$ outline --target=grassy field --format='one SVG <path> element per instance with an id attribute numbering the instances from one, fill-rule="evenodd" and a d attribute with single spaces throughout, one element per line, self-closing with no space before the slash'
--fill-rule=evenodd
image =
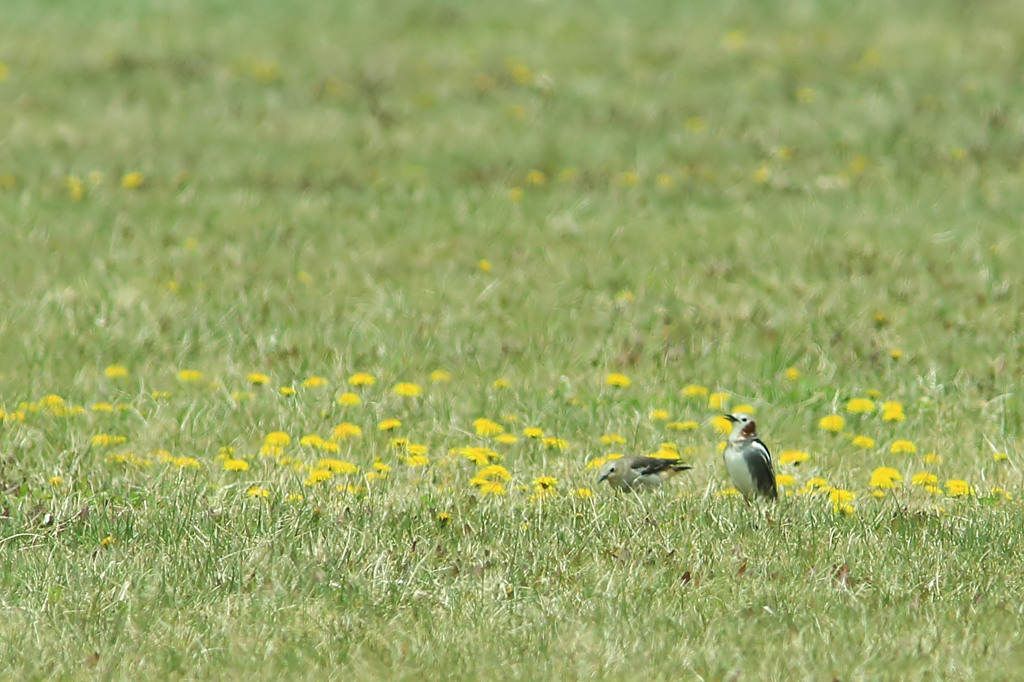
<path id="1" fill-rule="evenodd" d="M 1007 679 L 1024 665 L 1024 507 L 1021 502 L 1024 263 L 1024 5 L 1016 2 L 530 2 L 264 2 L 12 1 L 0 26 L 0 678 L 713 679 Z M 728 488 L 716 415 L 746 404 L 756 415 L 786 493 L 776 506 L 749 507 Z M 695 468 L 650 495 L 621 495 L 596 482 L 596 467 L 611 454 L 652 454 L 688 460 Z"/>

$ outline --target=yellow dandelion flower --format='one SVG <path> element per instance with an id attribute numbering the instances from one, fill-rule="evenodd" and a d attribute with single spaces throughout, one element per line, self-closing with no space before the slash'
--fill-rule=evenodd
<path id="1" fill-rule="evenodd" d="M 143 185 L 145 179 L 142 173 L 136 171 L 134 172 L 130 172 L 124 175 L 121 180 L 121 186 L 125 189 L 132 190 L 137 189 Z"/>
<path id="2" fill-rule="evenodd" d="M 731 410 L 736 413 L 743 412 L 753 415 L 756 414 L 756 409 L 752 405 L 746 404 L 741 404 L 736 406 Z"/>
<path id="3" fill-rule="evenodd" d="M 709 392 L 708 388 L 700 385 L 691 384 L 684 387 L 680 392 L 683 397 L 704 397 L 708 396 Z"/>
<path id="4" fill-rule="evenodd" d="M 285 447 L 291 443 L 291 439 L 287 433 L 279 431 L 268 433 L 263 442 L 268 445 Z"/>
<path id="5" fill-rule="evenodd" d="M 178 372 L 178 380 L 184 383 L 196 383 L 202 381 L 204 377 L 203 373 L 196 370 L 184 369 Z"/>
<path id="6" fill-rule="evenodd" d="M 752 178 L 755 183 L 759 185 L 767 184 L 772 179 L 772 172 L 767 163 L 763 163 L 752 173 Z"/>
<path id="7" fill-rule="evenodd" d="M 670 416 L 667 410 L 660 409 L 655 409 L 650 412 L 649 418 L 654 421 L 664 421 L 668 420 Z"/>
<path id="8" fill-rule="evenodd" d="M 720 441 L 716 446 L 716 452 L 721 453 L 726 449 L 727 443 L 726 441 Z"/>
<path id="9" fill-rule="evenodd" d="M 868 414 L 875 411 L 875 405 L 873 401 L 865 398 L 855 398 L 848 401 L 845 408 L 848 413 L 855 414 Z"/>
<path id="10" fill-rule="evenodd" d="M 581 488 L 577 488 L 573 491 L 573 495 L 577 497 L 585 499 L 593 497 L 593 492 L 590 488 L 582 487 Z"/>
<path id="11" fill-rule="evenodd" d="M 941 464 L 942 460 L 941 456 L 936 453 L 932 452 L 926 454 L 924 458 L 925 463 L 930 464 Z"/>
<path id="12" fill-rule="evenodd" d="M 260 448 L 260 453 L 262 456 L 277 457 L 283 454 L 284 449 L 281 445 L 265 444 Z"/>
<path id="13" fill-rule="evenodd" d="M 181 456 L 172 458 L 171 463 L 180 469 L 197 469 L 201 468 L 201 463 L 193 457 Z"/>
<path id="14" fill-rule="evenodd" d="M 480 259 L 478 262 L 477 267 L 480 272 L 485 274 L 491 272 L 493 266 L 489 260 L 485 259 Z"/>
<path id="15" fill-rule="evenodd" d="M 776 482 L 777 486 L 782 487 L 793 487 L 795 484 L 795 479 L 792 475 L 786 474 L 777 474 L 776 477 Z"/>
<path id="16" fill-rule="evenodd" d="M 837 488 L 830 488 L 829 495 L 830 501 L 836 504 L 851 502 L 856 496 L 854 493 L 848 490 Z"/>
<path id="17" fill-rule="evenodd" d="M 340 475 L 346 475 L 358 473 L 359 469 L 357 466 L 349 462 L 332 458 L 323 458 L 317 462 L 314 468 L 319 469 L 327 470 Z"/>
<path id="18" fill-rule="evenodd" d="M 359 372 L 352 375 L 348 378 L 348 384 L 352 386 L 371 386 L 375 384 L 377 379 L 371 374 Z"/>
<path id="19" fill-rule="evenodd" d="M 1006 461 L 1010 458 L 1007 453 L 997 452 L 993 454 L 993 460 L 997 462 Z"/>
<path id="20" fill-rule="evenodd" d="M 433 371 L 430 375 L 430 380 L 434 382 L 450 382 L 452 378 L 450 373 L 444 370 L 439 369 Z"/>
<path id="21" fill-rule="evenodd" d="M 453 450 L 454 453 L 467 459 L 481 466 L 500 459 L 500 455 L 492 450 L 484 447 L 464 447 Z"/>
<path id="22" fill-rule="evenodd" d="M 946 493 L 951 497 L 960 497 L 975 496 L 975 489 L 966 481 L 958 479 L 950 479 L 945 482 Z"/>
<path id="23" fill-rule="evenodd" d="M 716 392 L 708 394 L 708 408 L 714 410 L 723 410 L 729 399 L 729 394 L 724 392 Z"/>
<path id="24" fill-rule="evenodd" d="M 564 439 L 553 437 L 544 437 L 542 440 L 542 444 L 546 447 L 553 449 L 561 450 L 566 449 L 569 445 L 568 441 Z"/>
<path id="25" fill-rule="evenodd" d="M 91 406 L 91 410 L 95 412 L 105 412 L 107 413 L 114 412 L 114 407 L 109 403 L 103 402 L 99 402 L 101 403 L 96 403 Z"/>
<path id="26" fill-rule="evenodd" d="M 605 383 L 614 387 L 621 387 L 623 388 L 631 386 L 631 380 L 625 374 L 617 373 L 610 373 L 606 376 Z"/>
<path id="27" fill-rule="evenodd" d="M 902 454 L 904 453 L 913 454 L 917 452 L 916 446 L 910 440 L 895 440 L 890 447 L 890 452 L 893 454 Z"/>
<path id="28" fill-rule="evenodd" d="M 387 464 L 383 462 L 379 461 L 375 461 L 372 466 L 377 471 L 383 473 L 387 473 L 391 471 L 391 467 Z"/>
<path id="29" fill-rule="evenodd" d="M 409 443 L 406 447 L 406 452 L 411 455 L 423 455 L 427 454 L 428 450 L 427 446 L 423 444 Z"/>
<path id="30" fill-rule="evenodd" d="M 286 501 L 290 503 L 295 503 L 302 502 L 305 497 L 301 494 L 295 493 L 291 493 L 286 497 Z"/>
<path id="31" fill-rule="evenodd" d="M 607 433 L 609 434 L 602 435 L 601 438 L 602 443 L 609 444 L 622 444 L 626 443 L 626 439 L 622 436 L 616 433 Z"/>
<path id="32" fill-rule="evenodd" d="M 795 465 L 802 463 L 809 459 L 809 454 L 806 452 L 798 450 L 787 450 L 780 453 L 778 462 L 782 465 L 791 464 Z"/>
<path id="33" fill-rule="evenodd" d="M 322 437 L 314 434 L 310 434 L 302 437 L 299 442 L 301 446 L 319 448 L 322 446 L 325 441 Z"/>
<path id="34" fill-rule="evenodd" d="M 117 364 L 113 364 L 105 367 L 104 373 L 107 378 L 116 379 L 127 378 L 129 375 L 129 371 L 125 366 Z"/>
<path id="35" fill-rule="evenodd" d="M 290 397 L 296 395 L 296 391 L 293 387 L 285 386 L 279 389 L 280 394 L 286 397 Z"/>
<path id="36" fill-rule="evenodd" d="M 93 435 L 90 442 L 92 447 L 108 447 L 125 443 L 128 439 L 123 436 L 114 436 L 103 433 Z"/>
<path id="37" fill-rule="evenodd" d="M 705 120 L 698 116 L 690 116 L 684 122 L 684 126 L 687 131 L 691 133 L 700 133 L 707 130 L 707 124 Z"/>
<path id="38" fill-rule="evenodd" d="M 794 367 L 790 367 L 785 370 L 784 375 L 785 379 L 792 382 L 798 381 L 803 376 L 801 371 Z"/>
<path id="39" fill-rule="evenodd" d="M 437 518 L 440 523 L 445 524 L 451 521 L 451 514 L 446 512 L 440 512 Z"/>
<path id="40" fill-rule="evenodd" d="M 508 433 L 499 435 L 494 440 L 499 443 L 508 445 L 517 443 L 520 439 L 514 435 Z"/>
<path id="41" fill-rule="evenodd" d="M 343 422 L 333 428 L 331 438 L 334 440 L 345 440 L 354 437 L 360 437 L 362 434 L 362 428 L 356 425 L 348 422 Z"/>
<path id="42" fill-rule="evenodd" d="M 223 463 L 223 470 L 240 472 L 249 470 L 250 466 L 248 461 L 240 459 L 226 459 Z"/>
<path id="43" fill-rule="evenodd" d="M 890 349 L 890 357 L 894 360 L 898 360 L 904 357 L 904 353 L 901 349 L 897 348 Z"/>
<path id="44" fill-rule="evenodd" d="M 694 421 L 685 421 L 681 422 L 670 422 L 665 425 L 666 429 L 678 431 L 688 431 L 697 429 L 699 426 L 698 422 Z"/>
<path id="45" fill-rule="evenodd" d="M 68 175 L 65 182 L 68 193 L 74 201 L 80 201 L 84 196 L 85 186 L 81 179 L 75 176 Z"/>
<path id="46" fill-rule="evenodd" d="M 378 431 L 388 431 L 393 430 L 401 426 L 402 422 L 397 419 L 392 418 L 390 419 L 386 419 L 379 422 L 378 427 Z"/>
<path id="47" fill-rule="evenodd" d="M 333 472 L 327 469 L 312 469 L 309 473 L 307 478 L 303 484 L 309 487 L 317 485 L 326 481 L 333 477 Z"/>
<path id="48" fill-rule="evenodd" d="M 886 401 L 882 407 L 882 419 L 886 422 L 901 422 L 906 420 L 902 404 L 897 401 Z"/>
<path id="49" fill-rule="evenodd" d="M 875 400 L 882 396 L 881 390 L 873 389 L 866 389 L 865 393 L 869 399 Z"/>
<path id="50" fill-rule="evenodd" d="M 360 404 L 361 401 L 358 395 L 351 393 L 342 393 L 337 399 L 337 404 L 344 406 L 354 406 Z"/>
<path id="51" fill-rule="evenodd" d="M 864 449 L 869 449 L 875 447 L 875 440 L 871 438 L 866 436 L 858 435 L 852 439 L 851 443 L 856 447 Z"/>
<path id="52" fill-rule="evenodd" d="M 540 186 L 545 184 L 547 180 L 547 177 L 545 173 L 539 170 L 533 169 L 528 172 L 526 176 L 526 182 L 527 184 Z"/>
<path id="53" fill-rule="evenodd" d="M 269 383 L 270 379 L 268 375 L 260 373 L 250 373 L 246 375 L 246 380 L 250 383 L 257 386 L 262 385 Z"/>
<path id="54" fill-rule="evenodd" d="M 482 436 L 495 436 L 504 433 L 504 427 L 497 423 L 489 419 L 480 417 L 482 418 L 475 419 L 473 423 L 476 434 Z"/>
<path id="55" fill-rule="evenodd" d="M 729 434 L 732 430 L 732 422 L 724 416 L 719 415 L 711 419 L 710 422 L 713 428 L 717 431 L 723 434 Z"/>
<path id="56" fill-rule="evenodd" d="M 833 503 L 832 508 L 833 513 L 837 515 L 842 515 L 851 516 L 855 514 L 855 507 L 849 503 L 841 502 Z"/>
<path id="57" fill-rule="evenodd" d="M 392 387 L 392 392 L 398 395 L 406 397 L 419 397 L 422 393 L 422 387 L 417 384 L 410 382 L 401 382 Z"/>
<path id="58" fill-rule="evenodd" d="M 265 499 L 270 497 L 270 491 L 265 488 L 258 486 L 252 486 L 247 490 L 246 495 L 249 497 L 256 497 Z"/>
<path id="59" fill-rule="evenodd" d="M 878 499 L 882 499 L 886 497 L 885 491 L 881 489 L 874 489 L 868 494 L 873 498 Z"/>
<path id="60" fill-rule="evenodd" d="M 926 485 L 922 488 L 928 493 L 934 495 L 944 495 L 944 490 L 936 485 Z"/>
<path id="61" fill-rule="evenodd" d="M 508 424 L 512 424 L 519 421 L 518 415 L 510 413 L 508 414 L 503 414 L 500 420 Z"/>
<path id="62" fill-rule="evenodd" d="M 492 386 L 496 389 L 505 389 L 510 388 L 511 384 L 507 379 L 499 378 L 492 383 Z"/>
<path id="63" fill-rule="evenodd" d="M 407 466 L 412 467 L 421 467 L 429 465 L 429 459 L 424 455 L 413 455 L 405 458 L 404 461 Z"/>
<path id="64" fill-rule="evenodd" d="M 819 420 L 819 427 L 826 431 L 838 433 L 842 431 L 845 425 L 845 420 L 842 416 L 836 415 L 829 415 Z"/>
<path id="65" fill-rule="evenodd" d="M 61 487 L 64 485 L 64 481 L 63 477 L 59 476 L 53 476 L 48 479 L 50 486 L 55 487 Z"/>
<path id="66" fill-rule="evenodd" d="M 724 34 L 721 40 L 721 46 L 728 51 L 735 52 L 743 50 L 747 44 L 747 37 L 744 31 L 740 30 L 732 30 Z"/>
<path id="67" fill-rule="evenodd" d="M 588 461 L 584 467 L 588 470 L 599 469 L 609 459 L 606 457 L 597 457 L 599 458 L 594 458 Z"/>
<path id="68" fill-rule="evenodd" d="M 911 481 L 912 485 L 917 486 L 936 486 L 938 483 L 938 477 L 934 474 L 927 472 L 920 472 L 913 475 Z"/>
<path id="69" fill-rule="evenodd" d="M 403 437 L 399 437 L 390 439 L 389 446 L 395 449 L 401 450 L 405 449 L 408 444 L 408 439 Z"/>
<path id="70" fill-rule="evenodd" d="M 522 189 L 517 187 L 513 187 L 508 190 L 507 195 L 508 198 L 511 202 L 516 203 L 520 202 L 523 199 L 524 193 Z"/>
<path id="71" fill-rule="evenodd" d="M 492 495 L 503 495 L 507 493 L 505 487 L 502 483 L 495 481 L 484 481 L 479 485 L 477 489 L 483 496 Z"/>
<path id="72" fill-rule="evenodd" d="M 99 542 L 102 547 L 107 547 L 114 544 L 115 540 L 113 537 L 108 535 Z"/>
<path id="73" fill-rule="evenodd" d="M 870 486 L 874 488 L 895 488 L 902 482 L 902 478 L 900 474 L 896 469 L 889 467 L 878 467 L 871 473 Z"/>
<path id="74" fill-rule="evenodd" d="M 319 376 L 310 376 L 303 381 L 302 385 L 306 388 L 315 388 L 324 386 L 328 385 L 328 381 L 326 378 Z"/>
<path id="75" fill-rule="evenodd" d="M 505 481 L 510 481 L 512 477 L 510 473 L 504 466 L 493 464 L 484 467 L 477 471 L 475 478 L 487 479 L 496 478 Z"/>
<path id="76" fill-rule="evenodd" d="M 740 492 L 734 487 L 730 487 L 720 491 L 716 493 L 716 497 L 721 498 L 731 497 L 735 497 L 740 496 Z"/>
<path id="77" fill-rule="evenodd" d="M 535 427 L 528 427 L 523 430 L 523 435 L 528 438 L 538 439 L 542 439 L 544 437 L 544 433 L 542 429 Z"/>

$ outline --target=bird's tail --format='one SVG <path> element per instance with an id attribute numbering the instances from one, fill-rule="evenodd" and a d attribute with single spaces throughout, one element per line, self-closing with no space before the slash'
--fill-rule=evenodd
<path id="1" fill-rule="evenodd" d="M 675 475 L 681 472 L 692 469 L 692 465 L 681 463 L 683 462 L 674 462 L 665 468 L 666 476 L 670 477 Z"/>

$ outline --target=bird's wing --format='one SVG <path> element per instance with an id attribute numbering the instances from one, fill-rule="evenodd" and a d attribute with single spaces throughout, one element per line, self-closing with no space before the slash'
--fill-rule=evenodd
<path id="1" fill-rule="evenodd" d="M 759 492 L 764 495 L 773 499 L 777 499 L 777 490 L 772 458 L 767 446 L 759 439 L 755 438 L 751 441 L 747 450 L 747 461 L 749 467 L 759 469 L 758 474 L 754 478 L 758 483 Z"/>
<path id="2" fill-rule="evenodd" d="M 691 469 L 691 465 L 685 464 L 678 460 L 667 459 L 651 457 L 637 457 L 630 465 L 632 470 L 639 476 L 643 476 L 667 473 L 675 473 Z"/>

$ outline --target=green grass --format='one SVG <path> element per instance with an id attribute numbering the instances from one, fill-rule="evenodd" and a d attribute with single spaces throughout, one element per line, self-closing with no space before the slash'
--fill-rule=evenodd
<path id="1" fill-rule="evenodd" d="M 479 679 L 1004 679 L 1024 663 L 1020 625 L 1022 600 L 1021 383 L 1024 378 L 1022 197 L 1024 6 L 1014 2 L 559 3 L 259 2 L 244 11 L 227 2 L 13 2 L 0 27 L 0 304 L 0 593 L 0 677 Z M 682 394 L 690 383 L 728 394 L 724 407 L 751 404 L 773 452 L 807 451 L 778 507 L 750 509 L 727 491 L 709 397 Z M 661 492 L 626 497 L 596 484 L 593 462 L 613 452 L 649 454 L 668 441 L 695 467 Z M 512 475 L 500 495 L 484 495 L 470 481 L 479 468 L 453 449 L 489 446 Z M 845 413 L 847 400 L 867 396 L 904 405 L 905 422 Z M 342 421 L 363 429 L 329 454 L 298 442 L 308 434 L 328 438 Z M 323 456 L 355 464 L 360 472 L 305 484 Z M 856 496 L 844 510 L 805 486 L 814 477 Z M 875 499 L 870 475 L 878 467 L 895 467 L 903 483 Z M 521 438 L 507 445 L 473 432 L 483 416 Z M 395 438 L 426 446 L 427 466 L 410 466 Z M 562 450 L 522 436 L 528 426 L 568 442 Z M 699 428 L 678 432 L 650 416 L 657 409 Z M 282 453 L 260 454 L 267 434 L 289 434 Z M 818 422 L 831 413 L 846 417 L 843 434 L 824 432 Z M 933 472 L 942 491 L 910 484 L 917 472 Z M 538 498 L 533 479 L 553 475 L 556 492 Z M 402 380 L 423 386 L 415 399 L 391 391 Z M 971 495 L 951 497 L 945 481 L 966 480 Z M 347 387 L 356 371 L 375 375 L 375 386 Z M 249 470 L 224 471 L 224 446 Z M 626 373 L 630 387 L 607 386 L 609 372 Z M 911 440 L 916 453 L 891 453 L 895 440 Z M 335 400 L 351 389 L 362 403 L 345 407 Z M 143 174 L 140 188 L 121 187 L 131 172 Z M 127 377 L 106 377 L 108 365 L 126 366 Z M 102 446 L 101 433 L 127 440 Z"/>

